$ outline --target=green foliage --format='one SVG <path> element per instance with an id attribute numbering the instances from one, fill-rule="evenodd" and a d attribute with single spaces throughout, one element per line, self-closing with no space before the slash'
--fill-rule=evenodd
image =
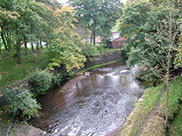
<path id="1" fill-rule="evenodd" d="M 173 3 L 160 1 L 161 2 L 143 1 L 139 1 L 135 0 L 129 4 L 124 8 L 124 12 L 121 18 L 120 26 L 120 30 L 121 34 L 127 37 L 126 45 L 126 49 L 128 56 L 127 65 L 132 66 L 136 64 L 144 66 L 148 71 L 143 71 L 144 79 L 162 79 L 162 75 L 166 74 L 166 68 L 168 60 L 167 56 L 169 51 L 171 56 L 170 69 L 174 69 L 175 63 L 180 61 L 180 50 L 179 45 L 176 40 L 180 35 L 179 25 L 177 22 L 181 17 L 181 12 L 178 8 L 174 8 Z M 170 32 L 170 21 L 169 16 L 171 11 L 172 13 L 172 27 Z M 179 33 L 177 36 L 176 33 Z M 178 63 L 179 67 L 180 63 Z"/>
<path id="2" fill-rule="evenodd" d="M 33 73 L 30 78 L 29 81 L 30 86 L 32 91 L 34 95 L 34 97 L 37 97 L 38 95 L 45 94 L 46 91 L 51 87 L 52 75 L 47 71 L 37 71 Z"/>
<path id="3" fill-rule="evenodd" d="M 86 55 L 87 61 L 92 61 L 92 57 L 99 55 L 99 50 L 98 52 L 97 46 L 94 46 L 90 44 L 86 45 L 82 47 L 80 48 L 82 48 L 82 52 L 85 57 Z"/>
<path id="4" fill-rule="evenodd" d="M 70 0 L 71 3 L 74 8 L 75 6 L 76 13 L 79 23 L 80 23 L 85 27 L 89 28 L 92 32 L 92 41 L 94 42 L 96 34 L 107 38 L 111 35 L 111 29 L 115 24 L 116 21 L 120 16 L 122 12 L 122 2 L 121 4 L 120 0 L 89 0 L 91 1 L 85 0 Z"/>
<path id="5" fill-rule="evenodd" d="M 169 103 L 168 105 L 169 109 L 168 116 L 169 116 L 169 120 L 171 120 L 175 117 L 174 116 L 179 109 L 180 103 L 182 99 L 182 90 L 181 92 L 182 88 L 181 84 L 182 82 L 182 77 L 178 77 L 177 79 L 173 80 L 169 86 L 169 101 L 168 99 Z M 161 100 L 161 103 L 158 110 L 159 115 L 163 117 L 166 117 L 166 95 L 167 97 L 166 91 Z"/>
<path id="6" fill-rule="evenodd" d="M 139 55 L 141 51 L 141 50 L 137 48 L 138 49 L 134 49 L 130 52 L 130 56 L 128 60 L 127 61 L 127 66 L 131 67 L 132 66 L 133 66 L 138 63 L 139 60 L 140 62 L 140 56 Z"/>
<path id="7" fill-rule="evenodd" d="M 25 89 L 22 89 L 20 88 L 15 90 L 13 89 L 6 89 L 2 91 L 3 97 L 4 95 L 4 100 L 7 102 L 8 106 L 8 110 L 10 114 L 19 115 L 24 118 L 25 117 L 31 118 L 30 117 L 35 115 L 38 111 L 39 108 L 40 110 L 40 106 L 35 99 L 32 98 L 32 95 L 29 90 Z"/>
<path id="8" fill-rule="evenodd" d="M 73 24 L 74 20 L 75 22 L 76 20 L 74 16 L 74 11 L 72 7 L 62 7 L 62 8 L 55 11 L 55 15 L 59 21 L 60 25 L 56 31 L 55 29 L 55 33 L 56 37 L 52 42 L 50 48 L 49 46 L 49 50 L 48 55 L 51 60 L 51 63 L 49 64 L 49 68 L 52 69 L 55 67 L 60 67 L 61 65 L 65 65 L 68 72 L 75 68 L 79 69 L 83 67 L 86 60 L 85 56 L 83 56 L 81 50 L 80 45 L 82 45 L 83 44 L 79 35 L 74 32 L 73 30 L 75 27 Z"/>
<path id="9" fill-rule="evenodd" d="M 148 88 L 148 89 L 144 91 L 144 95 L 142 97 L 143 101 L 139 101 L 135 104 L 133 112 L 130 114 L 123 128 L 121 136 L 136 136 L 144 121 L 149 115 L 150 113 L 156 106 L 159 101 L 160 99 L 160 103 L 159 107 L 156 112 L 155 116 L 152 116 L 148 121 L 145 127 L 144 125 L 142 136 L 149 136 L 154 134 L 158 136 L 164 136 L 165 126 L 166 128 L 164 119 L 166 116 L 166 92 L 164 92 L 164 94 L 161 99 L 161 101 L 160 97 L 163 92 L 164 88 L 164 83 L 163 83 L 156 87 L 154 87 Z M 171 121 L 176 113 L 180 109 L 180 104 L 182 96 L 182 87 L 181 85 L 182 81 L 182 77 L 178 77 L 178 78 L 172 81 L 169 87 L 169 115 L 170 121 Z M 180 127 L 182 123 L 178 116 L 175 120 L 172 125 L 180 125 L 179 127 L 177 126 L 175 127 L 180 128 Z M 174 131 L 169 133 L 175 134 L 175 129 L 171 127 L 170 131 Z M 181 134 L 181 129 L 177 129 L 176 130 L 177 133 Z"/>
<path id="10" fill-rule="evenodd" d="M 0 76 L 1 74 L 0 83 L 0 88 L 2 88 L 8 85 L 13 84 L 30 76 L 33 71 L 34 73 L 35 69 L 45 69 L 47 66 L 43 60 L 47 59 L 46 58 L 46 54 L 45 56 L 46 49 L 43 49 L 41 54 L 33 54 L 26 56 L 23 51 L 21 54 L 22 56 L 22 64 L 18 65 L 16 63 L 16 58 L 13 57 L 16 52 L 12 50 L 13 51 L 9 52 L 4 49 L 2 51 L 2 59 L 0 62 Z M 24 51 L 24 47 L 22 50 Z"/>
<path id="11" fill-rule="evenodd" d="M 143 101 L 139 101 L 135 103 L 133 111 L 128 117 L 126 122 L 124 126 L 122 131 L 122 135 L 120 136 L 137 136 L 137 134 L 144 121 L 148 116 L 150 113 L 154 108 L 158 102 L 159 98 L 160 100 L 160 96 L 162 93 L 161 89 L 162 91 L 164 88 L 164 84 L 162 84 L 158 86 L 154 88 L 154 87 L 149 88 L 145 90 L 143 95 L 141 99 L 143 99 Z"/>
<path id="12" fill-rule="evenodd" d="M 171 136 L 180 136 L 182 133 L 182 117 L 181 119 L 182 111 L 182 104 L 179 111 L 177 114 L 177 115 L 170 125 L 169 129 L 168 133 L 169 131 L 168 135 Z"/>
<path id="13" fill-rule="evenodd" d="M 175 67 L 178 68 L 182 68 L 182 33 L 181 31 L 180 38 L 179 37 L 178 42 L 177 45 L 178 43 L 178 48 L 176 48 L 177 53 L 178 52 L 175 57 L 174 62 Z"/>
<path id="14" fill-rule="evenodd" d="M 67 75 L 68 74 L 56 73 L 58 72 L 54 73 L 54 75 L 52 77 L 52 81 L 54 85 L 55 86 L 60 87 L 61 83 L 61 81 L 63 81 Z"/>

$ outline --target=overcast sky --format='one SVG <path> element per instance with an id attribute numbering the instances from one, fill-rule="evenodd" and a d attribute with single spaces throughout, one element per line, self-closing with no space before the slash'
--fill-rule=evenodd
<path id="1" fill-rule="evenodd" d="M 63 4 L 64 4 L 69 0 L 56 0 L 59 2 Z M 128 0 L 121 0 L 121 2 L 125 2 L 124 3 Z"/>

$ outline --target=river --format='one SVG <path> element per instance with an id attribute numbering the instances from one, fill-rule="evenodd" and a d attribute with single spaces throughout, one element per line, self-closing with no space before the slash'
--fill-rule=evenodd
<path id="1" fill-rule="evenodd" d="M 68 81 L 59 89 L 55 89 L 50 91 L 45 95 L 38 98 L 38 102 L 41 104 L 42 108 L 40 111 L 40 116 L 30 121 L 30 124 L 51 133 L 55 136 L 106 136 L 111 134 L 116 130 L 121 127 L 124 123 L 128 114 L 133 110 L 133 105 L 136 99 L 140 97 L 143 93 L 143 87 L 139 85 L 139 84 L 132 75 L 132 71 L 127 69 L 128 68 L 121 63 L 117 63 L 110 65 L 106 66 L 91 71 L 91 76 L 78 76 Z"/>

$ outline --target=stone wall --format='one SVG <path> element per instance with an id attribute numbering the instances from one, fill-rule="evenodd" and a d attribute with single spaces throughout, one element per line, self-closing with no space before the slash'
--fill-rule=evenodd
<path id="1" fill-rule="evenodd" d="M 115 51 L 105 52 L 100 55 L 94 57 L 91 62 L 87 62 L 85 65 L 85 67 L 89 67 L 100 64 L 105 63 L 116 60 L 124 60 L 125 58 L 125 56 L 123 50 L 119 50 Z"/>

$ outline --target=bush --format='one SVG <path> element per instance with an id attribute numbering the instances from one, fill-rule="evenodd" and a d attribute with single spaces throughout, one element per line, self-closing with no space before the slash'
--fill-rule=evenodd
<path id="1" fill-rule="evenodd" d="M 47 71 L 38 71 L 34 72 L 31 76 L 29 80 L 29 84 L 34 95 L 34 97 L 37 97 L 38 95 L 45 94 L 46 91 L 51 87 L 52 75 Z"/>
<path id="2" fill-rule="evenodd" d="M 62 82 L 63 80 L 63 79 L 68 75 L 60 73 L 55 73 L 52 78 L 52 83 L 53 81 L 54 86 L 60 87 L 61 80 Z"/>
<path id="3" fill-rule="evenodd" d="M 85 55 L 87 59 L 87 61 L 92 61 L 92 58 L 95 56 L 99 55 L 99 52 L 96 46 L 89 44 L 87 46 L 83 46 L 82 48 L 82 52 L 84 56 Z"/>
<path id="4" fill-rule="evenodd" d="M 26 117 L 30 118 L 30 117 L 35 115 L 38 111 L 39 108 L 40 110 L 40 106 L 35 99 L 32 98 L 32 95 L 29 90 L 25 89 L 15 89 L 17 90 L 11 89 L 4 89 L 6 90 L 2 91 L 3 97 L 5 101 L 8 105 L 8 112 L 11 114 L 17 115 L 21 115 L 22 118 Z"/>

